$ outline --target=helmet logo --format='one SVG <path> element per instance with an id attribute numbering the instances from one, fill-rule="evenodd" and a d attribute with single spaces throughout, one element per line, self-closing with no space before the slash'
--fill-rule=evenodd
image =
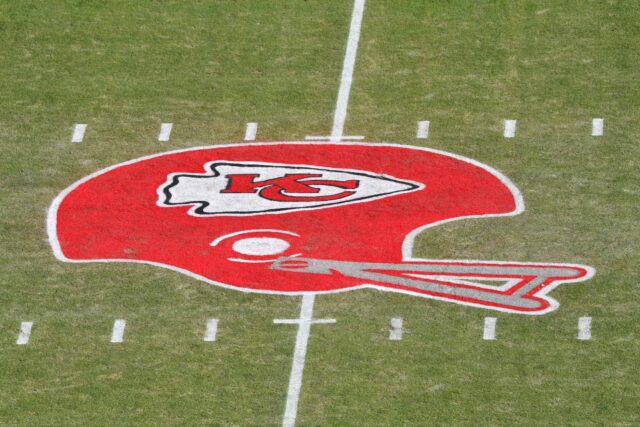
<path id="1" fill-rule="evenodd" d="M 589 266 L 565 263 L 419 258 L 414 255 L 414 242 L 419 233 L 454 220 L 516 216 L 525 210 L 519 189 L 505 176 L 489 166 L 461 156 L 427 148 L 378 143 L 312 143 L 306 141 L 219 145 L 166 152 L 129 161 L 97 172 L 73 184 L 54 199 L 48 214 L 47 228 L 54 253 L 61 260 L 75 262 L 139 262 L 165 267 L 216 285 L 244 291 L 281 294 L 324 293 L 370 288 L 512 313 L 543 314 L 554 310 L 560 305 L 549 293 L 560 284 L 582 282 L 593 276 L 595 270 Z M 541 257 L 547 257 L 544 247 L 539 247 Z"/>
<path id="2" fill-rule="evenodd" d="M 398 179 L 393 177 L 360 171 L 342 170 L 296 165 L 214 161 L 204 165 L 205 174 L 173 173 L 168 176 L 166 182 L 158 188 L 158 206 L 165 207 L 191 205 L 190 215 L 195 216 L 222 215 L 253 215 L 263 213 L 279 213 L 304 209 L 313 209 L 386 197 L 425 188 L 422 184 Z"/>

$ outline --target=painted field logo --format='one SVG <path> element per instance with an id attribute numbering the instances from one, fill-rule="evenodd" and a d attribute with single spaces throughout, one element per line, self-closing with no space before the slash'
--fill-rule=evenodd
<path id="1" fill-rule="evenodd" d="M 188 212 L 192 215 L 242 215 L 264 213 L 277 213 L 295 210 L 318 208 L 367 200 L 420 189 L 422 184 L 404 181 L 384 176 L 375 176 L 362 172 L 326 169 L 280 164 L 264 164 L 215 161 L 203 166 L 210 174 L 189 174 L 181 173 L 171 174 L 165 184 L 159 188 L 159 206 L 191 205 L 195 207 Z"/>
<path id="2" fill-rule="evenodd" d="M 293 142 L 206 147 L 159 154 L 116 165 L 85 178 L 63 191 L 54 201 L 48 215 L 48 233 L 56 257 L 69 262 L 139 262 L 166 267 L 210 283 L 244 291 L 289 294 L 333 292 L 362 288 L 373 288 L 502 311 L 529 314 L 544 314 L 559 306 L 547 293 L 560 284 L 586 280 L 594 274 L 593 268 L 572 264 L 417 259 L 412 256 L 414 238 L 429 227 L 460 219 L 518 215 L 525 209 L 520 192 L 504 175 L 483 164 L 453 154 L 421 148 L 383 144 L 366 144 Z"/>

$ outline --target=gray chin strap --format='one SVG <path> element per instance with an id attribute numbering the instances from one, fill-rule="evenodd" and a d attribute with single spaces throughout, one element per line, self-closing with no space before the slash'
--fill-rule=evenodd
<path id="1" fill-rule="evenodd" d="M 275 270 L 300 273 L 329 275 L 338 274 L 382 287 L 386 284 L 412 288 L 418 292 L 430 294 L 439 299 L 444 299 L 454 302 L 463 302 L 481 305 L 485 305 L 489 308 L 496 306 L 509 310 L 533 312 L 545 308 L 540 300 L 543 294 L 534 299 L 528 293 L 551 279 L 547 286 L 552 285 L 553 281 L 570 280 L 580 276 L 580 270 L 573 267 L 554 265 L 520 265 L 471 263 L 450 261 L 430 261 L 422 263 L 373 263 L 340 261 L 292 257 L 281 257 L 268 268 Z M 478 283 L 478 287 L 470 286 L 475 281 L 489 280 L 508 281 L 514 278 L 518 281 L 507 289 L 484 287 Z M 465 280 L 465 285 L 460 285 L 459 279 Z"/>

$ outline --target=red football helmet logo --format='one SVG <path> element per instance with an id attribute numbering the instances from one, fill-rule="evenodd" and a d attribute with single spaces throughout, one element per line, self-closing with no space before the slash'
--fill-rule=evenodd
<path id="1" fill-rule="evenodd" d="M 73 184 L 55 199 L 48 214 L 48 233 L 55 255 L 61 260 L 75 262 L 141 262 L 170 268 L 213 284 L 247 291 L 290 294 L 310 292 L 331 292 L 368 287 L 510 312 L 541 315 L 558 307 L 558 303 L 546 294 L 558 284 L 585 280 L 594 274 L 592 267 L 569 264 L 546 264 L 515 262 L 421 260 L 412 257 L 413 240 L 418 233 L 433 226 L 457 219 L 517 215 L 525 209 L 518 189 L 503 175 L 482 163 L 431 149 L 383 144 L 338 144 L 301 142 L 230 145 L 181 150 L 137 159 L 102 170 Z"/>

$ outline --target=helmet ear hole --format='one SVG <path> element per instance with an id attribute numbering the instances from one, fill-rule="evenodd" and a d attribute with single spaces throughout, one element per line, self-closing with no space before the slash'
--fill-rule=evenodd
<path id="1" fill-rule="evenodd" d="M 266 256 L 282 254 L 284 252 L 291 246 L 286 240 L 274 237 L 247 237 L 235 241 L 232 246 L 233 251 L 243 255 L 254 256 Z"/>
<path id="2" fill-rule="evenodd" d="M 212 241 L 210 245 L 216 248 L 217 255 L 224 257 L 228 260 L 236 262 L 259 263 L 268 262 L 272 262 L 281 257 L 286 257 L 301 256 L 300 249 L 299 235 L 290 231 L 270 229 L 256 229 L 254 230 L 245 230 L 236 232 L 221 236 Z"/>

